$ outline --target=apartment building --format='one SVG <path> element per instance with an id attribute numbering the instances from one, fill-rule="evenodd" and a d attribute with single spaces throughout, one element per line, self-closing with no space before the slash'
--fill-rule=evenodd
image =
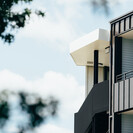
<path id="1" fill-rule="evenodd" d="M 75 41 L 70 44 L 70 53 L 76 65 L 85 66 L 86 71 L 85 96 L 85 100 L 78 112 L 75 115 L 74 132 L 77 133 L 133 133 L 133 11 L 114 19 L 110 23 L 111 27 L 110 31 L 103 29 L 98 29 L 82 37 Z"/>

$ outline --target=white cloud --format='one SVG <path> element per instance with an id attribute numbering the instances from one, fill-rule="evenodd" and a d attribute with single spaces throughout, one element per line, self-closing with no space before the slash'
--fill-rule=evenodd
<path id="1" fill-rule="evenodd" d="M 72 127 L 73 125 L 73 117 L 75 112 L 77 112 L 81 105 L 83 101 L 84 97 L 84 86 L 80 86 L 72 75 L 68 74 L 66 75 L 59 73 L 50 71 L 44 74 L 44 76 L 39 79 L 33 81 L 29 81 L 20 75 L 14 73 L 7 70 L 2 70 L 4 71 L 0 71 L 0 89 L 8 89 L 16 91 L 20 90 L 37 93 L 44 97 L 50 96 L 51 95 L 58 99 L 60 103 L 59 109 L 58 112 L 58 117 L 60 121 L 59 123 L 68 123 L 67 127 Z"/>
<path id="2" fill-rule="evenodd" d="M 36 17 L 32 17 L 34 18 L 34 22 L 32 19 L 31 21 L 25 28 L 24 30 L 20 30 L 22 31 L 18 34 L 20 39 L 21 38 L 23 37 L 26 38 L 30 38 L 33 40 L 49 47 L 51 47 L 60 51 L 64 51 L 63 52 L 69 49 L 69 45 L 71 42 L 72 41 L 76 39 L 81 35 L 82 35 L 84 28 L 80 22 L 84 23 L 84 21 L 88 21 L 87 19 L 91 18 L 89 7 L 89 0 L 51 0 L 45 4 L 42 3 L 44 2 L 36 2 L 33 6 L 33 8 L 37 8 L 42 9 L 46 11 L 46 15 L 45 19 L 41 19 Z M 127 1 L 125 0 L 111 0 L 113 1 L 108 0 L 113 8 L 114 4 L 123 3 Z M 86 12 L 88 15 L 85 17 Z M 128 2 L 130 1 L 132 0 L 128 0 Z"/>
<path id="3" fill-rule="evenodd" d="M 118 2 L 123 3 L 133 1 L 131 0 L 118 0 Z M 117 0 L 115 0 L 115 1 L 116 1 Z"/>
<path id="4" fill-rule="evenodd" d="M 132 0 L 109 0 L 110 5 L 112 6 L 120 4 L 124 4 L 126 2 L 127 3 L 128 2 L 132 2 Z"/>
<path id="5" fill-rule="evenodd" d="M 36 40 L 40 42 L 44 45 L 51 46 L 53 48 L 55 48 L 61 51 L 65 51 L 68 47 L 68 45 L 73 39 L 76 35 L 74 30 L 71 24 L 63 19 L 59 14 L 57 18 L 56 18 L 57 20 L 54 19 L 48 14 L 43 21 L 43 19 L 38 20 L 36 17 L 36 20 L 31 22 L 23 31 L 22 33 L 21 31 L 20 37 L 29 38 Z"/>
<path id="6" fill-rule="evenodd" d="M 20 39 L 21 38 L 23 37 L 26 38 L 31 38 L 31 39 L 41 43 L 41 44 L 46 45 L 64 52 L 65 51 L 69 49 L 69 43 L 79 36 L 80 32 L 79 30 L 77 33 L 77 30 L 75 26 L 76 25 L 78 24 L 78 20 L 75 19 L 80 18 L 82 13 L 81 13 L 84 7 L 81 4 L 88 0 L 51 0 L 51 2 L 47 2 L 51 5 L 49 6 L 44 4 L 45 7 L 38 3 L 36 6 L 38 7 L 36 8 L 42 7 L 40 8 L 46 10 L 46 15 L 45 19 L 38 18 L 34 16 L 33 17 L 34 20 L 30 20 L 32 21 L 18 34 Z"/>
<path id="7" fill-rule="evenodd" d="M 46 19 L 39 19 L 35 17 L 33 22 L 32 20 L 25 28 L 25 29 L 20 32 L 18 37 L 20 38 L 24 37 L 25 38 L 31 38 L 31 39 L 41 43 L 43 45 L 49 46 L 63 52 L 67 50 L 70 42 L 75 38 L 76 34 L 73 27 L 70 23 L 60 16 L 60 14 L 56 14 L 58 15 L 55 21 L 54 17 L 53 19 L 48 13 L 46 17 L 44 18 Z"/>
<path id="8" fill-rule="evenodd" d="M 67 19 L 73 19 L 71 20 L 75 19 L 75 23 L 77 23 L 76 20 L 76 18 L 80 18 L 80 20 L 83 15 L 82 11 L 86 8 L 85 5 L 89 5 L 89 1 L 87 0 L 55 0 L 57 3 L 58 4 L 64 7 L 64 11 L 63 9 L 64 14 Z M 87 7 L 88 9 L 88 6 Z"/>
<path id="9" fill-rule="evenodd" d="M 41 127 L 36 130 L 37 132 L 42 133 L 73 133 L 73 131 L 60 127 L 50 124 L 46 124 L 46 125 Z"/>
<path id="10" fill-rule="evenodd" d="M 55 1 L 59 4 L 76 4 L 88 1 L 86 0 L 57 0 Z"/>

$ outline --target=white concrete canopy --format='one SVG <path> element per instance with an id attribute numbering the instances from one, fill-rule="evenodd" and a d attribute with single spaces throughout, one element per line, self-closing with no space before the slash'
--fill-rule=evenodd
<path id="1" fill-rule="evenodd" d="M 133 30 L 131 30 L 125 33 L 120 35 L 120 37 L 122 37 L 128 39 L 133 39 Z"/>
<path id="2" fill-rule="evenodd" d="M 99 63 L 101 63 L 103 67 L 104 66 L 109 66 L 109 54 L 106 54 L 105 52 L 105 48 L 109 46 L 109 31 L 102 29 L 98 29 L 82 37 L 75 41 L 70 44 L 70 53 L 73 59 L 76 64 L 82 66 L 82 65 L 85 66 L 93 66 L 94 58 L 94 50 L 99 50 Z"/>

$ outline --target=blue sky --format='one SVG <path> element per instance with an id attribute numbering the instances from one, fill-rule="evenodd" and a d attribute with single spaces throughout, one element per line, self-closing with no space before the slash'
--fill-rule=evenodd
<path id="1" fill-rule="evenodd" d="M 85 71 L 83 66 L 76 66 L 73 61 L 69 53 L 69 44 L 76 39 L 98 28 L 110 29 L 109 21 L 115 18 L 132 10 L 132 6 L 133 2 L 130 0 L 122 0 L 117 3 L 115 2 L 111 3 L 111 15 L 107 16 L 102 12 L 98 11 L 94 13 L 88 1 L 86 0 L 49 0 L 45 1 L 41 0 L 35 0 L 32 5 L 27 5 L 33 8 L 37 8 L 42 9 L 46 11 L 46 15 L 44 19 L 37 17 L 33 15 L 30 22 L 26 26 L 25 28 L 17 32 L 15 42 L 9 46 L 0 41 L 0 59 L 1 63 L 0 68 L 0 89 L 7 89 L 18 90 L 22 89 L 26 91 L 38 93 L 43 96 L 53 95 L 59 99 L 60 103 L 58 116 L 55 120 L 51 120 L 45 125 L 43 125 L 36 130 L 40 133 L 46 132 L 51 133 L 55 132 L 62 133 L 73 133 L 73 116 L 74 112 L 77 112 L 82 103 L 84 99 L 84 87 L 85 77 L 84 75 Z M 12 130 L 16 130 L 13 127 Z"/>

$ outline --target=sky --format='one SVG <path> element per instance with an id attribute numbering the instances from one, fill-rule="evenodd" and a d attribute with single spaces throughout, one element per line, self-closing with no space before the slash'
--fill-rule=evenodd
<path id="1" fill-rule="evenodd" d="M 33 8 L 41 9 L 45 11 L 46 15 L 44 19 L 37 17 L 33 15 L 30 21 L 24 29 L 17 31 L 15 38 L 15 42 L 9 46 L 0 41 L 0 59 L 1 63 L 0 68 L 0 89 L 8 89 L 16 91 L 22 89 L 29 92 L 39 93 L 42 97 L 46 97 L 52 95 L 60 101 L 58 113 L 57 117 L 53 119 L 49 119 L 45 124 L 35 130 L 39 133 L 51 133 L 55 132 L 62 133 L 74 133 L 74 113 L 78 111 L 82 104 L 84 100 L 85 82 L 85 66 L 76 66 L 70 55 L 69 50 L 69 46 L 71 42 L 88 33 L 98 28 L 101 28 L 109 30 L 110 26 L 109 21 L 132 10 L 132 0 L 120 0 L 120 1 L 111 3 L 111 12 L 109 16 L 106 16 L 106 14 L 100 10 L 94 11 L 91 6 L 88 0 L 35 0 L 30 6 Z M 13 127 L 11 130 L 15 130 Z"/>

